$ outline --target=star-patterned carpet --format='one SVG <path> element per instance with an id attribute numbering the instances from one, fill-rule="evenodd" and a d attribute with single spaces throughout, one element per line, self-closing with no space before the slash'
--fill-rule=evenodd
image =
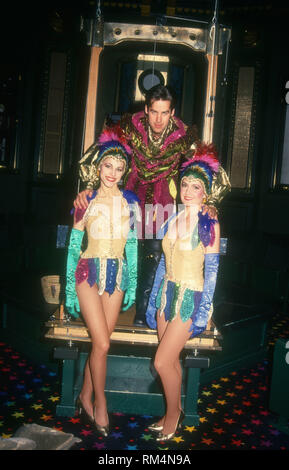
<path id="1" fill-rule="evenodd" d="M 275 338 L 280 337 L 289 338 L 289 316 L 278 314 L 268 337 L 268 358 L 248 369 L 240 369 L 200 387 L 199 396 L 199 408 L 200 422 L 199 426 L 183 426 L 177 433 L 173 441 L 168 443 L 156 443 L 153 434 L 148 429 L 148 425 L 156 420 L 156 416 L 146 416 L 117 413 L 109 413 L 111 431 L 108 437 L 104 438 L 97 434 L 91 425 L 84 424 L 78 416 L 72 418 L 56 416 L 56 405 L 60 398 L 59 391 L 59 377 L 45 366 L 40 364 L 34 364 L 7 344 L 0 341 L 0 374 L 1 379 L 0 398 L 0 437 L 5 438 L 11 437 L 21 425 L 33 423 L 70 433 L 82 440 L 74 445 L 71 450 L 95 450 L 99 451 L 114 450 L 187 450 L 289 450 L 289 435 L 275 429 L 276 416 L 268 410 L 269 390 L 270 349 L 274 346 Z"/>

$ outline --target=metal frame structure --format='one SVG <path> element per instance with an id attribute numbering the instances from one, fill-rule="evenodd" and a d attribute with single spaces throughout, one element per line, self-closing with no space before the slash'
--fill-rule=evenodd
<path id="1" fill-rule="evenodd" d="M 226 80 L 228 49 L 231 36 L 231 29 L 218 24 L 217 14 L 218 5 L 216 0 L 213 20 L 209 22 L 166 16 L 165 18 L 199 23 L 197 27 L 173 26 L 161 24 L 150 25 L 144 24 L 112 23 L 103 21 L 99 4 L 95 19 L 82 20 L 81 28 L 86 34 L 87 45 L 91 47 L 91 55 L 87 95 L 83 142 L 83 152 L 93 144 L 95 139 L 95 133 L 97 98 L 97 86 L 100 60 L 100 55 L 104 47 L 114 46 L 122 42 L 136 42 L 177 44 L 191 49 L 195 52 L 205 55 L 208 65 L 207 72 L 206 95 L 204 114 L 204 122 L 202 132 L 202 140 L 209 143 L 213 141 L 217 79 L 219 68 L 219 56 L 224 54 L 225 58 L 223 84 L 226 84 Z"/>

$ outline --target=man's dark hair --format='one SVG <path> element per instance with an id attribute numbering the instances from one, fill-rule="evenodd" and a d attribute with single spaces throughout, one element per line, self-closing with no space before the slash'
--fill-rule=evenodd
<path id="1" fill-rule="evenodd" d="M 149 108 L 153 102 L 161 100 L 166 101 L 170 101 L 171 104 L 170 107 L 172 111 L 175 107 L 175 96 L 174 92 L 170 87 L 162 85 L 157 85 L 148 90 L 146 94 L 145 106 L 146 104 Z"/>

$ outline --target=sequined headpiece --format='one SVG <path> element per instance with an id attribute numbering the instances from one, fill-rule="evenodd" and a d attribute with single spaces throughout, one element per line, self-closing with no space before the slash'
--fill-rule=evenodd
<path id="1" fill-rule="evenodd" d="M 129 156 L 131 152 L 130 148 L 127 144 L 121 128 L 117 125 L 104 130 L 100 136 L 98 142 L 99 149 L 98 154 L 96 161 L 97 168 L 102 160 L 107 157 L 113 157 L 125 160 L 127 170 L 128 166 Z"/>
<path id="2" fill-rule="evenodd" d="M 186 161 L 181 165 L 180 172 L 180 179 L 187 177 L 192 177 L 199 180 L 203 183 L 204 188 L 207 195 L 211 194 L 212 183 L 214 174 L 218 172 L 219 166 L 219 162 L 217 158 L 217 153 L 215 148 L 213 144 L 207 145 L 200 142 L 197 147 L 193 157 Z"/>

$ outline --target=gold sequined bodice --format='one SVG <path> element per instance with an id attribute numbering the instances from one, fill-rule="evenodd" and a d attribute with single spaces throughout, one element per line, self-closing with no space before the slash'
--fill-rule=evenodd
<path id="1" fill-rule="evenodd" d="M 87 233 L 88 242 L 86 250 L 81 255 L 82 258 L 123 258 L 124 250 L 129 230 L 129 210 L 127 202 L 122 196 L 111 198 L 109 204 L 103 202 L 97 197 L 91 201 L 84 216 L 85 226 Z"/>
<path id="2" fill-rule="evenodd" d="M 192 290 L 202 291 L 204 282 L 203 270 L 204 264 L 204 257 L 205 253 L 203 244 L 199 242 L 194 250 L 192 247 L 192 237 L 196 231 L 188 233 L 183 237 L 175 237 L 168 231 L 164 237 L 162 243 L 163 250 L 165 255 L 166 265 L 166 278 L 171 281 L 183 285 Z"/>

